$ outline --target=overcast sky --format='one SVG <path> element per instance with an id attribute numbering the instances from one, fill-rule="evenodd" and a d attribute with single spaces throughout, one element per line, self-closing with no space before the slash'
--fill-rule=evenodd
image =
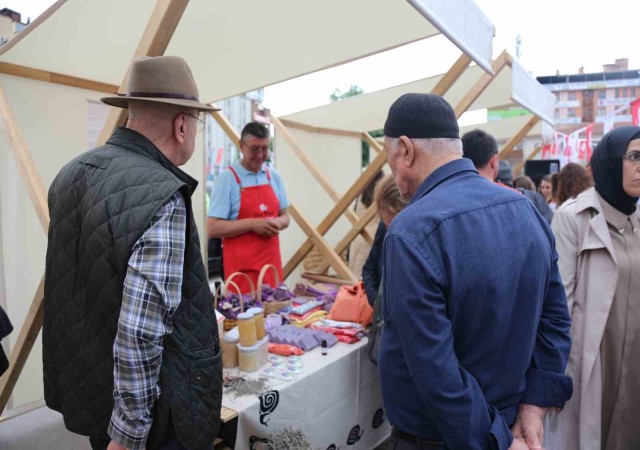
<path id="1" fill-rule="evenodd" d="M 640 0 L 609 0 L 605 2 L 587 2 L 576 0 L 474 0 L 493 24 L 496 30 L 493 46 L 495 57 L 505 48 L 516 56 L 516 36 L 521 35 L 521 64 L 535 76 L 555 74 L 557 69 L 563 74 L 577 73 L 580 66 L 584 66 L 586 72 L 600 72 L 603 64 L 613 63 L 616 58 L 629 58 L 629 69 L 640 69 L 640 54 L 638 48 L 638 19 L 640 11 Z M 335 87 L 345 91 L 352 84 L 357 84 L 368 92 L 442 73 L 446 70 L 461 53 L 442 37 L 417 43 L 345 65 L 275 85 L 266 89 L 265 105 L 277 116 L 327 103 Z M 23 21 L 28 17 L 35 18 L 54 2 L 50 0 L 14 0 L 0 2 L 1 5 L 22 13 Z"/>

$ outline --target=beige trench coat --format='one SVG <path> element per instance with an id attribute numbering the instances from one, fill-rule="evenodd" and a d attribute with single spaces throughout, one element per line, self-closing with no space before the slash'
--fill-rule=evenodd
<path id="1" fill-rule="evenodd" d="M 565 203 L 555 213 L 552 224 L 559 256 L 559 268 L 566 292 L 572 323 L 571 327 L 572 343 L 567 372 L 573 379 L 573 397 L 559 414 L 550 414 L 546 429 L 546 449 L 551 450 L 555 449 L 572 450 L 601 450 L 602 366 L 600 347 L 617 285 L 618 271 L 612 241 L 597 193 L 593 187 L 573 199 Z"/>

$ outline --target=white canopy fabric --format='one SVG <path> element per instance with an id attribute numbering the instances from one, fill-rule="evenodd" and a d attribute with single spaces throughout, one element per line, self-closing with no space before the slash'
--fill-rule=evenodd
<path id="1" fill-rule="evenodd" d="M 406 1 L 394 0 L 324 0 L 320 2 L 281 0 L 277 2 L 191 0 L 165 53 L 184 57 L 190 65 L 201 90 L 200 99 L 208 102 L 218 100 L 425 38 L 441 34 L 441 30 L 477 63 L 490 71 L 491 45 L 494 27 L 471 0 L 411 0 L 419 11 Z M 120 85 L 156 3 L 152 0 L 60 0 L 51 8 L 56 10 L 42 23 L 35 22 L 0 50 L 0 61 L 116 85 Z"/>
<path id="2" fill-rule="evenodd" d="M 430 92 L 442 78 L 443 74 L 378 91 L 347 98 L 327 105 L 287 115 L 284 119 L 316 127 L 355 131 L 371 131 L 383 128 L 390 105 L 403 94 L 413 92 Z M 469 111 L 486 108 L 506 107 L 519 105 L 532 112 L 549 123 L 553 123 L 555 96 L 529 75 L 517 62 L 513 61 L 511 67 L 507 66 L 493 79 L 485 90 L 469 107 Z M 447 92 L 445 98 L 453 107 L 462 100 L 471 88 L 481 77 L 483 70 L 476 65 L 468 68 Z"/>

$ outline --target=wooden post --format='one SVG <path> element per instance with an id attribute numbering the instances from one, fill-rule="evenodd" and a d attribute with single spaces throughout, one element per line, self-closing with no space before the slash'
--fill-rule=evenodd
<path id="1" fill-rule="evenodd" d="M 526 158 L 517 165 L 513 170 L 513 174 L 514 176 L 521 172 L 523 169 L 525 165 L 526 161 L 532 160 L 534 158 L 541 152 L 543 147 L 539 146 Z"/>
<path id="2" fill-rule="evenodd" d="M 279 119 L 275 116 L 271 116 L 271 120 L 279 133 L 281 133 L 293 152 L 311 173 L 335 204 L 340 200 L 340 196 L 320 170 L 302 148 Z M 357 223 L 359 218 L 351 209 L 347 209 L 344 213 L 348 220 L 353 224 Z M 371 246 L 373 239 L 366 230 L 362 230 L 363 237 Z"/>
<path id="3" fill-rule="evenodd" d="M 286 127 L 290 129 L 297 129 L 308 132 L 313 133 L 324 134 L 336 136 L 355 137 L 357 138 L 361 136 L 361 132 L 346 130 L 335 129 L 331 128 L 319 127 L 313 126 L 298 122 L 286 119 L 279 118 L 280 122 Z"/>
<path id="4" fill-rule="evenodd" d="M 510 64 L 511 58 L 505 49 L 492 63 L 492 68 L 494 76 L 484 72 L 476 84 L 472 88 L 454 108 L 455 113 L 458 118 L 465 112 L 482 93 L 503 68 Z"/>
<path id="5" fill-rule="evenodd" d="M 290 215 L 298 224 L 312 242 L 341 278 L 353 280 L 355 282 L 357 279 L 345 263 L 340 257 L 330 246 L 322 236 L 308 221 L 293 204 L 289 208 Z M 287 274 L 285 278 L 289 275 Z"/>
<path id="6" fill-rule="evenodd" d="M 363 132 L 365 133 L 362 133 L 363 138 L 376 153 L 377 154 L 379 154 L 382 150 L 383 152 L 383 147 L 367 132 Z"/>
<path id="7" fill-rule="evenodd" d="M 28 193 L 44 232 L 47 233 L 49 224 L 49 216 L 46 190 L 31 154 L 4 91 L 0 84 L 0 116 L 6 137 L 10 148 L 15 155 L 20 173 L 25 183 Z M 44 276 L 40 282 L 28 313 L 9 358 L 9 367 L 7 371 L 0 379 L 0 413 L 4 410 L 35 341 L 42 325 L 43 308 L 42 304 L 44 285 Z"/>
<path id="8" fill-rule="evenodd" d="M 71 76 L 8 63 L 4 62 L 0 62 L 0 73 L 30 79 L 52 83 L 111 94 L 115 94 L 118 90 L 118 86 L 86 79 Z"/>
<path id="9" fill-rule="evenodd" d="M 12 109 L 6 96 L 2 85 L 0 83 L 0 117 L 9 146 L 16 158 L 18 168 L 26 186 L 28 194 L 35 209 L 39 220 L 46 235 L 48 230 L 49 218 L 46 189 L 18 124 Z"/>
<path id="10" fill-rule="evenodd" d="M 335 248 L 335 252 L 339 255 L 347 249 L 363 228 L 367 226 L 372 219 L 377 215 L 378 211 L 377 205 L 374 202 L 367 210 L 361 219 L 353 227 L 338 244 Z M 322 274 L 329 267 L 329 263 L 325 260 L 316 269 L 317 273 Z"/>
<path id="11" fill-rule="evenodd" d="M 455 83 L 468 67 L 471 61 L 470 57 L 463 53 L 442 78 L 438 82 L 435 87 L 430 92 L 440 96 L 444 96 L 451 86 Z"/>
<path id="12" fill-rule="evenodd" d="M 534 115 L 507 143 L 499 153 L 499 158 L 502 159 L 506 157 L 513 149 L 533 128 L 540 121 L 539 117 Z"/>
<path id="13" fill-rule="evenodd" d="M 134 55 L 134 59 L 140 56 L 158 56 L 163 55 L 177 27 L 188 4 L 188 0 L 157 0 L 157 3 L 151 16 Z M 97 145 L 103 145 L 108 139 L 116 128 L 125 124 L 128 110 L 121 108 L 112 108 L 104 126 Z M 122 92 L 126 91 L 127 84 L 129 77 L 130 65 L 118 91 Z"/>
<path id="14" fill-rule="evenodd" d="M 240 136 L 233 126 L 229 121 L 226 116 L 219 111 L 211 111 L 210 113 L 225 133 L 238 149 L 240 148 Z"/>
<path id="15" fill-rule="evenodd" d="M 362 192 L 371 181 L 375 175 L 387 162 L 387 156 L 386 152 L 381 152 L 376 157 L 369 165 L 366 169 L 320 224 L 317 229 L 320 235 L 324 235 L 351 204 Z M 283 270 L 286 279 L 290 274 L 311 250 L 313 246 L 311 239 L 308 239 L 295 253 L 286 264 Z"/>

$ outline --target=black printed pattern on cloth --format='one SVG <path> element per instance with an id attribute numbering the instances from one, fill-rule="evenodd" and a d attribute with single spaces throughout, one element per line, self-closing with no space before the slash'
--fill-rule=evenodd
<path id="1" fill-rule="evenodd" d="M 350 432 L 348 437 L 347 444 L 348 446 L 354 445 L 358 442 L 359 442 L 362 437 L 364 433 L 364 430 L 361 430 L 360 426 L 356 424 L 356 426 L 352 428 Z"/>
<path id="2" fill-rule="evenodd" d="M 260 423 L 265 426 L 268 426 L 269 419 L 266 417 L 274 412 L 277 407 L 279 403 L 279 391 L 273 390 L 259 397 L 260 407 L 259 413 L 260 419 Z"/>
<path id="3" fill-rule="evenodd" d="M 383 425 L 386 419 L 386 416 L 384 411 L 383 408 L 379 408 L 375 413 L 372 421 L 372 425 L 373 429 L 376 429 Z"/>

